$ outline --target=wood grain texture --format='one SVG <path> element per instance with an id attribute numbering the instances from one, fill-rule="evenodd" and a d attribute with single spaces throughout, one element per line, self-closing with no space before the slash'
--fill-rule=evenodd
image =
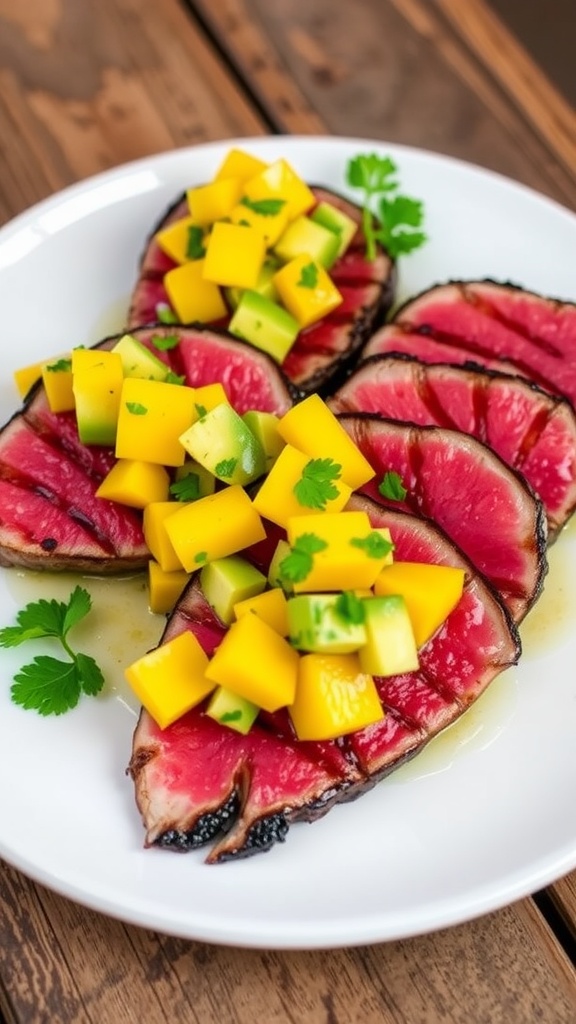
<path id="1" fill-rule="evenodd" d="M 576 939 L 576 871 L 572 873 L 549 888 L 548 892 L 553 903 L 573 938 Z"/>
<path id="2" fill-rule="evenodd" d="M 529 900 L 461 927 L 406 941 L 349 950 L 302 952 L 276 952 L 220 948 L 159 935 L 105 918 L 20 879 L 19 874 L 4 866 L 0 883 L 3 912 L 0 918 L 0 937 L 7 1016 L 23 1024 L 112 1024 L 141 1021 L 151 1024 L 208 1024 L 252 1024 L 256 1019 L 271 1024 L 405 1024 L 496 1022 L 567 1024 L 573 1023 L 576 991 L 572 968 Z M 475 1007 L 482 1016 L 471 1017 Z"/>

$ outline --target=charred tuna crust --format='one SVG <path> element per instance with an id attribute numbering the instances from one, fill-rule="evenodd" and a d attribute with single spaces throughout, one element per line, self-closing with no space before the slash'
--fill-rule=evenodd
<path id="1" fill-rule="evenodd" d="M 563 396 L 576 406 L 576 365 L 572 357 L 576 347 L 576 307 L 574 303 L 546 297 L 513 284 L 484 280 L 452 281 L 434 286 L 411 299 L 397 310 L 391 323 L 373 335 L 363 351 L 365 356 L 386 352 L 409 353 L 426 362 L 459 362 L 473 361 L 484 366 L 504 369 L 528 378 L 546 390 Z"/>
<path id="2" fill-rule="evenodd" d="M 338 419 L 375 470 L 376 476 L 364 489 L 370 496 L 384 504 L 389 504 L 378 490 L 378 485 L 388 471 L 397 472 L 406 490 L 405 500 L 392 503 L 399 509 L 429 519 L 437 525 L 462 549 L 478 571 L 491 580 L 517 622 L 521 620 L 540 594 L 547 569 L 546 552 L 547 527 L 544 509 L 521 475 L 507 465 L 485 444 L 459 431 L 389 420 L 373 414 L 343 414 Z"/>
<path id="3" fill-rule="evenodd" d="M 336 261 L 330 272 L 343 297 L 342 305 L 317 324 L 302 330 L 281 368 L 294 385 L 303 392 L 324 391 L 333 386 L 332 381 L 342 373 L 370 336 L 382 322 L 393 301 L 396 282 L 396 267 L 389 255 L 379 246 L 375 261 L 365 259 L 365 241 L 361 228 L 361 209 L 340 195 L 323 187 L 311 186 L 317 200 L 330 202 L 345 212 L 357 222 L 358 230 L 345 254 Z M 140 275 L 132 294 L 128 322 L 129 328 L 152 324 L 158 320 L 157 307 L 168 302 L 163 283 L 163 275 L 176 264 L 157 247 L 155 236 L 159 229 L 189 213 L 185 197 L 179 197 L 155 227 L 148 239 L 140 264 Z M 225 328 L 228 322 L 226 318 L 218 327 Z"/>
<path id="4" fill-rule="evenodd" d="M 459 566 L 466 571 L 463 599 L 440 630 L 422 650 L 420 672 L 377 681 L 386 716 L 383 722 L 338 740 L 313 743 L 296 742 L 286 712 L 261 716 L 247 737 L 208 719 L 200 706 L 162 731 L 143 710 L 134 735 L 132 756 L 128 770 L 134 780 L 136 800 L 146 831 L 146 843 L 181 852 L 214 842 L 206 862 L 217 863 L 265 851 L 284 839 L 292 821 L 316 821 L 336 804 L 355 798 L 420 750 L 430 738 L 464 712 L 498 673 L 517 661 L 521 650 L 517 630 L 497 595 L 446 536 L 434 526 L 405 513 L 383 509 L 366 496 L 355 496 L 348 507 L 367 511 L 373 526 L 388 526 L 394 534 L 398 557 Z M 209 655 L 226 631 L 204 599 L 195 576 L 168 621 L 162 643 L 186 629 L 192 630 Z"/>
<path id="5" fill-rule="evenodd" d="M 434 425 L 463 431 L 486 443 L 512 468 L 521 473 L 544 504 L 548 522 L 548 543 L 552 541 L 574 511 L 576 504 L 576 414 L 568 401 L 545 391 L 532 382 L 520 377 L 484 368 L 442 363 L 429 364 L 407 355 L 375 355 L 364 360 L 329 402 L 334 412 L 367 412 L 420 425 Z"/>

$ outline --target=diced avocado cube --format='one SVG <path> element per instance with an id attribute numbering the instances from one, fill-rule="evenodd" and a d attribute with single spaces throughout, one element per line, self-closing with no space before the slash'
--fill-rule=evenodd
<path id="1" fill-rule="evenodd" d="M 232 555 L 222 558 L 215 559 L 203 567 L 200 573 L 200 582 L 206 599 L 224 624 L 229 625 L 234 621 L 234 604 L 263 592 L 267 583 L 265 575 L 240 555 Z"/>
<path id="2" fill-rule="evenodd" d="M 136 378 L 164 381 L 168 375 L 170 368 L 136 338 L 129 334 L 125 334 L 113 347 L 111 351 L 116 352 L 121 357 L 124 376 Z"/>
<path id="3" fill-rule="evenodd" d="M 94 353 L 90 351 L 89 355 L 94 357 L 93 365 L 75 371 L 73 362 L 73 376 L 72 385 L 74 397 L 79 438 L 85 445 L 96 445 L 113 446 L 116 440 L 120 401 L 124 378 L 120 356 L 109 351 Z"/>
<path id="4" fill-rule="evenodd" d="M 246 289 L 229 324 L 230 332 L 272 356 L 277 362 L 282 363 L 297 337 L 300 329 L 297 320 L 281 306 L 255 291 Z"/>
<path id="5" fill-rule="evenodd" d="M 278 417 L 272 413 L 256 410 L 250 410 L 243 414 L 242 419 L 259 441 L 264 451 L 266 460 L 265 473 L 270 470 L 286 443 L 278 431 Z"/>
<path id="6" fill-rule="evenodd" d="M 380 676 L 388 676 L 417 670 L 419 666 L 418 652 L 410 618 L 404 599 L 399 594 L 368 598 L 363 601 L 365 612 L 366 643 L 359 651 L 359 657 L 362 670 L 370 674 Z"/>
<path id="7" fill-rule="evenodd" d="M 343 654 L 359 650 L 367 641 L 366 631 L 362 620 L 364 617 L 363 602 L 352 595 L 320 594 L 303 594 L 289 599 L 288 606 L 289 638 L 294 647 L 304 651 L 323 653 Z M 350 617 L 345 613 L 351 598 L 358 611 L 358 615 Z M 348 601 L 343 608 L 343 601 L 347 596 Z M 357 617 L 361 621 L 353 621 Z"/>
<path id="8" fill-rule="evenodd" d="M 277 544 L 271 559 L 268 570 L 268 581 L 271 587 L 280 587 L 287 594 L 293 593 L 293 587 L 289 582 L 282 578 L 280 571 L 280 563 L 291 554 L 291 549 L 290 545 L 287 540 L 280 539 Z"/>
<path id="9" fill-rule="evenodd" d="M 176 468 L 173 482 L 170 486 L 170 495 L 178 501 L 194 501 L 213 493 L 215 489 L 215 477 L 211 472 L 194 460 L 190 459 L 181 466 Z"/>
<path id="10" fill-rule="evenodd" d="M 256 479 L 264 473 L 266 464 L 264 448 L 240 416 L 228 403 L 222 403 L 210 410 L 187 429 L 180 437 L 180 442 L 190 455 L 216 477 L 227 484 L 238 484 L 242 486 Z"/>
<path id="11" fill-rule="evenodd" d="M 339 236 L 332 230 L 306 216 L 300 216 L 290 223 L 274 247 L 274 253 L 282 262 L 287 263 L 298 256 L 305 255 L 327 269 L 331 267 L 337 257 L 340 243 Z"/>
<path id="12" fill-rule="evenodd" d="M 358 224 L 349 216 L 328 202 L 320 202 L 309 215 L 311 220 L 336 234 L 339 240 L 339 244 L 337 252 L 337 257 L 341 256 L 347 249 L 358 228 Z"/>
<path id="13" fill-rule="evenodd" d="M 229 727 L 245 735 L 248 733 L 260 710 L 257 705 L 226 688 L 219 685 L 214 692 L 206 709 L 206 714 L 221 724 Z"/>
<path id="14" fill-rule="evenodd" d="M 269 299 L 273 302 L 277 302 L 278 294 L 273 279 L 275 274 L 279 267 L 279 262 L 269 256 L 264 262 L 253 290 L 259 294 Z M 238 287 L 229 287 L 224 290 L 226 298 L 232 310 L 236 310 L 246 290 Z"/>

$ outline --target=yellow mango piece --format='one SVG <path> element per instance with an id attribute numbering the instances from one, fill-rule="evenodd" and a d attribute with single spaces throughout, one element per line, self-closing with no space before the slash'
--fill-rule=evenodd
<path id="1" fill-rule="evenodd" d="M 206 670 L 207 677 L 269 712 L 292 703 L 295 695 L 298 671 L 299 655 L 290 644 L 262 619 L 252 614 L 246 614 L 232 624 L 210 661 Z"/>
<path id="2" fill-rule="evenodd" d="M 248 496 L 240 485 L 232 485 L 189 504 L 175 512 L 165 520 L 165 528 L 174 550 L 185 569 L 190 572 L 202 566 L 207 561 L 233 554 L 265 538 L 265 530 L 259 515 Z"/>
<path id="3" fill-rule="evenodd" d="M 306 327 L 320 320 L 342 303 L 343 298 L 326 271 L 322 266 L 304 253 L 296 257 L 275 273 L 273 281 L 282 302 L 286 308 L 302 327 Z"/>
<path id="4" fill-rule="evenodd" d="M 305 505 L 297 496 L 293 489 L 302 481 L 304 471 L 311 461 L 310 457 L 288 443 L 282 450 L 253 500 L 254 506 L 262 516 L 285 528 L 291 517 L 301 515 L 306 512 L 316 516 L 328 512 L 335 513 L 344 508 L 351 495 L 351 488 L 341 480 L 332 481 L 339 494 L 335 497 L 327 499 L 324 507 L 311 508 Z"/>
<path id="5" fill-rule="evenodd" d="M 158 614 L 168 614 L 173 608 L 183 591 L 190 577 L 183 569 L 165 572 L 156 561 L 150 559 L 148 566 L 149 607 L 151 612 Z"/>
<path id="6" fill-rule="evenodd" d="M 219 222 L 214 224 L 207 246 L 202 272 L 205 280 L 221 286 L 229 286 L 251 289 L 256 285 L 266 252 L 266 243 L 261 233 L 252 228 L 224 222 Z"/>
<path id="7" fill-rule="evenodd" d="M 239 178 L 226 177 L 206 185 L 187 189 L 187 196 L 188 205 L 192 216 L 197 224 L 208 225 L 222 218 L 227 217 L 232 209 L 238 202 L 242 193 L 243 183 Z"/>
<path id="8" fill-rule="evenodd" d="M 291 165 L 284 159 L 279 159 L 271 164 L 244 183 L 244 193 L 249 199 L 256 201 L 271 198 L 280 198 L 286 200 L 286 211 L 290 220 L 310 209 L 316 202 L 314 195 L 308 186 L 295 171 Z"/>
<path id="9" fill-rule="evenodd" d="M 49 364 L 55 364 L 61 360 L 70 358 L 70 353 L 63 353 L 17 369 L 13 372 L 13 376 L 16 387 L 21 398 L 25 397 L 33 385 L 41 379 L 43 368 Z"/>
<path id="10" fill-rule="evenodd" d="M 383 719 L 384 713 L 372 676 L 362 671 L 357 654 L 328 654 L 313 653 L 301 656 L 295 701 L 288 709 L 298 740 L 327 740 L 356 731 Z"/>
<path id="11" fill-rule="evenodd" d="M 331 458 L 342 467 L 342 479 L 353 489 L 357 489 L 374 477 L 375 472 L 368 461 L 362 454 L 347 433 L 334 414 L 317 394 L 312 394 L 289 410 L 278 422 L 278 430 L 284 440 L 312 458 Z"/>
<path id="12" fill-rule="evenodd" d="M 98 367 L 102 362 L 102 356 L 107 351 L 96 348 L 86 348 L 80 347 L 73 350 L 70 357 L 71 361 L 73 375 L 82 371 L 88 371 L 95 367 Z"/>
<path id="13" fill-rule="evenodd" d="M 184 462 L 186 453 L 178 438 L 191 424 L 196 416 L 194 389 L 171 383 L 133 378 L 125 378 L 122 387 L 116 444 L 116 457 L 120 459 L 131 459 L 157 463 L 167 466 L 181 466 Z"/>
<path id="14" fill-rule="evenodd" d="M 319 515 L 302 515 L 290 517 L 287 526 L 287 534 L 292 550 L 306 551 L 308 558 L 297 557 L 299 568 L 307 568 L 306 576 L 293 580 L 294 592 L 313 591 L 334 591 L 371 588 L 375 580 L 389 557 L 389 551 L 380 553 L 381 542 L 389 537 L 388 531 L 373 530 L 366 512 L 338 512 Z M 312 551 L 306 539 L 311 535 L 314 539 L 314 546 L 321 549 Z M 370 538 L 376 543 L 370 545 Z"/>
<path id="15" fill-rule="evenodd" d="M 223 160 L 216 173 L 214 179 L 216 181 L 228 178 L 235 178 L 242 181 L 246 181 L 263 171 L 267 167 L 267 163 L 257 157 L 238 148 L 231 148 Z"/>
<path id="16" fill-rule="evenodd" d="M 219 286 L 203 278 L 204 259 L 183 264 L 167 272 L 164 276 L 163 281 L 171 306 L 180 322 L 189 323 L 194 321 L 211 322 L 219 320 L 227 315 L 227 308 Z"/>
<path id="17" fill-rule="evenodd" d="M 277 213 L 261 212 L 248 204 L 252 201 L 245 199 L 232 209 L 229 216 L 232 223 L 253 228 L 263 237 L 267 248 L 272 247 L 284 233 L 288 224 L 288 214 L 284 200 L 278 200 L 279 209 Z"/>
<path id="18" fill-rule="evenodd" d="M 155 241 L 165 254 L 169 256 L 175 263 L 183 264 L 191 260 L 202 258 L 202 251 L 204 247 L 204 229 L 192 215 L 180 219 L 170 224 L 158 232 L 155 237 Z"/>
<path id="19" fill-rule="evenodd" d="M 72 382 L 79 438 L 85 444 L 110 446 L 115 444 L 122 390 L 124 379 L 121 356 L 110 351 L 75 350 L 72 355 Z M 74 358 L 80 355 L 87 358 Z"/>
<path id="20" fill-rule="evenodd" d="M 194 396 L 195 408 L 198 415 L 198 418 L 223 403 L 230 404 L 225 388 L 220 381 L 194 388 Z"/>
<path id="21" fill-rule="evenodd" d="M 462 595 L 465 579 L 465 570 L 450 566 L 397 561 L 382 570 L 374 582 L 374 592 L 378 595 L 398 594 L 404 598 L 412 624 L 418 649 L 435 633 L 458 603 Z"/>
<path id="22" fill-rule="evenodd" d="M 282 636 L 287 636 L 289 629 L 288 623 L 287 602 L 284 592 L 280 587 L 274 587 L 256 596 L 239 601 L 234 606 L 234 613 L 237 620 L 246 614 L 255 614 Z"/>
<path id="23" fill-rule="evenodd" d="M 71 358 L 62 358 L 42 365 L 42 379 L 48 403 L 51 411 L 57 413 L 75 410 L 75 399 L 73 389 L 73 379 Z"/>
<path id="24" fill-rule="evenodd" d="M 151 502 L 144 508 L 143 517 L 143 533 L 145 542 L 153 557 L 158 563 L 163 571 L 167 573 L 182 570 L 183 566 L 168 536 L 165 526 L 165 521 L 177 511 L 186 507 L 181 503 L 170 501 Z"/>
<path id="25" fill-rule="evenodd" d="M 208 658 L 193 633 L 186 631 L 148 653 L 125 669 L 125 677 L 136 695 L 160 728 L 164 729 L 202 701 L 214 688 L 214 683 L 205 676 Z"/>
<path id="26" fill-rule="evenodd" d="M 137 508 L 143 509 L 148 503 L 167 501 L 168 497 L 170 480 L 166 469 L 157 463 L 128 459 L 119 459 L 106 476 L 96 491 L 96 496 Z"/>

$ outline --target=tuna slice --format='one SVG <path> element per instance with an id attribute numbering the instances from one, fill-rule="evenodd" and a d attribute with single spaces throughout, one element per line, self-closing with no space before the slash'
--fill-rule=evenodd
<path id="1" fill-rule="evenodd" d="M 335 412 L 367 412 L 420 425 L 436 425 L 463 431 L 486 443 L 510 466 L 521 473 L 543 502 L 548 522 L 549 540 L 553 538 L 573 512 L 576 505 L 576 416 L 569 402 L 543 390 L 522 378 L 496 372 L 444 364 L 426 364 L 410 357 L 375 356 L 365 360 L 335 395 L 329 404 Z"/>
<path id="2" fill-rule="evenodd" d="M 486 281 L 452 282 L 434 287 L 411 300 L 396 312 L 393 323 L 373 336 L 363 353 L 367 356 L 379 353 L 402 352 L 413 355 L 425 362 L 445 362 L 460 363 L 468 361 L 522 375 L 549 391 L 565 396 L 572 404 L 576 404 L 576 305 L 544 297 L 515 286 Z"/>
<path id="3" fill-rule="evenodd" d="M 406 489 L 404 501 L 393 503 L 395 507 L 429 519 L 442 529 L 498 591 L 516 621 L 520 621 L 540 594 L 546 569 L 546 520 L 541 503 L 528 488 L 521 476 L 511 469 L 487 446 L 462 432 L 438 427 L 417 427 L 368 414 L 340 416 L 340 421 L 375 470 L 376 476 L 366 487 L 366 493 L 385 503 L 378 491 L 378 484 L 389 471 L 397 473 Z"/>
<path id="4" fill-rule="evenodd" d="M 518 660 L 520 649 L 516 628 L 490 586 L 477 574 L 445 536 L 432 525 L 407 514 L 383 509 L 365 497 L 354 497 L 349 507 L 366 509 L 374 526 L 388 526 L 393 534 L 398 558 L 454 565 L 466 568 L 465 592 L 459 604 L 433 638 L 422 648 L 420 671 L 377 681 L 386 716 L 382 722 L 336 741 L 311 743 L 295 741 L 286 714 L 262 715 L 246 737 L 208 719 L 199 707 L 162 731 L 143 710 L 135 732 L 129 771 L 135 783 L 136 800 L 146 831 L 146 843 L 184 852 L 216 840 L 207 858 L 211 864 L 269 849 L 276 841 L 283 841 L 292 821 L 315 821 L 337 803 L 356 797 L 411 756 L 419 752 L 429 739 L 461 715 L 498 673 Z M 191 628 L 209 655 L 225 632 L 194 582 L 189 586 L 168 624 L 162 641 Z"/>
<path id="5" fill-rule="evenodd" d="M 347 251 L 333 266 L 330 273 L 345 301 L 321 322 L 302 331 L 283 365 L 284 372 L 298 388 L 307 392 L 320 390 L 341 370 L 382 321 L 393 300 L 395 281 L 395 264 L 381 248 L 375 260 L 369 263 L 364 257 L 365 241 L 360 226 Z M 163 283 L 163 275 L 176 265 L 155 245 L 154 236 L 159 229 L 189 213 L 186 201 L 181 197 L 157 225 L 149 239 L 141 261 L 140 274 L 131 298 L 129 320 L 129 328 L 157 322 L 158 308 L 169 303 Z M 361 225 L 361 209 L 342 197 L 323 188 L 313 187 L 316 200 L 329 202 L 349 215 Z M 225 328 L 227 321 L 217 324 Z"/>

